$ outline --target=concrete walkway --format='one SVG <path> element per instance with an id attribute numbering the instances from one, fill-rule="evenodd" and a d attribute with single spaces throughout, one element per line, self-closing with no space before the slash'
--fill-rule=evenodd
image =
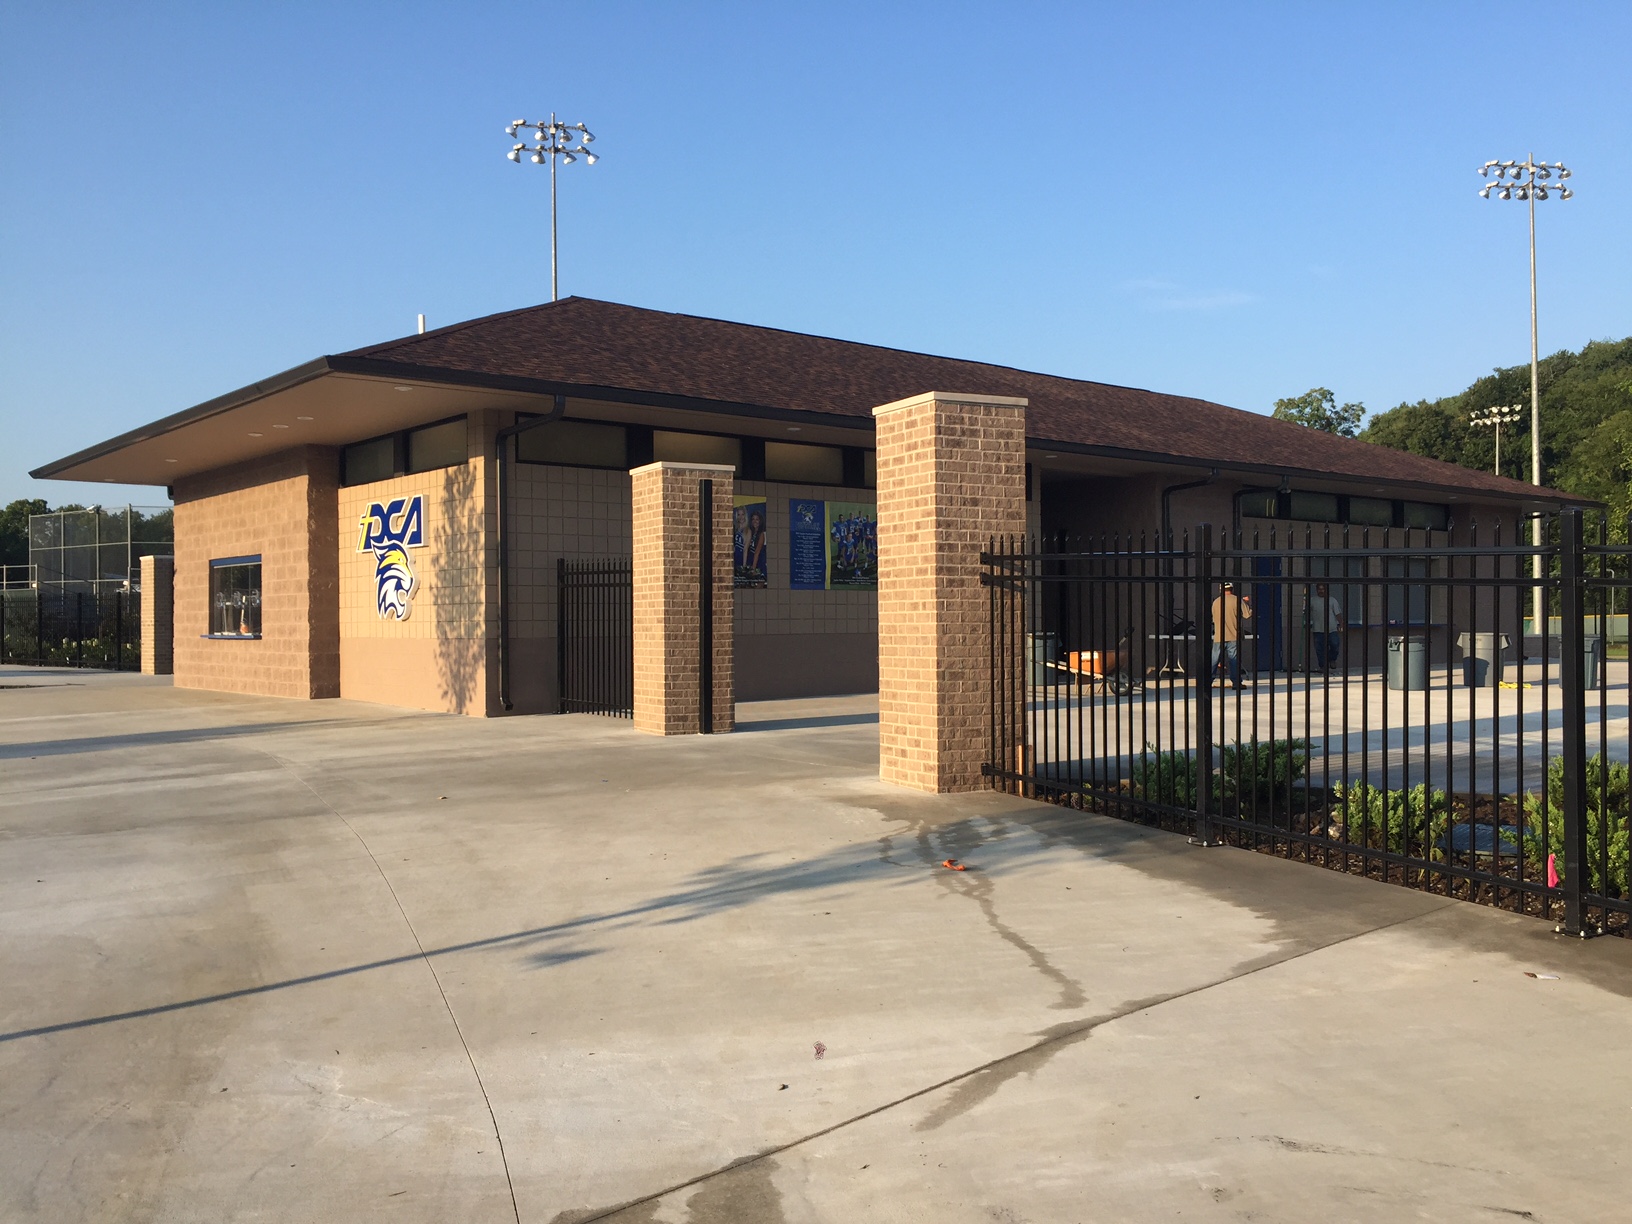
<path id="1" fill-rule="evenodd" d="M 1567 942 L 1538 922 L 989 793 L 936 799 L 880 785 L 870 698 L 741 707 L 738 735 L 661 741 L 588 715 L 475 721 L 338 701 L 299 703 L 184 692 L 147 678 L 0 668 L 0 1220 L 83 1221 L 788 1222 L 1623 1220 L 1632 1176 L 1632 941 Z"/>

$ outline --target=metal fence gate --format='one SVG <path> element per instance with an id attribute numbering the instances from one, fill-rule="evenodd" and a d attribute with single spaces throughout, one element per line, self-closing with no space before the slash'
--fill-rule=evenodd
<path id="1" fill-rule="evenodd" d="M 133 590 L 117 589 L 64 592 L 40 587 L 0 592 L 0 663 L 139 671 L 141 664 L 140 631 L 140 594 Z"/>
<path id="2" fill-rule="evenodd" d="M 632 718 L 634 696 L 632 559 L 628 558 L 557 560 L 557 646 L 558 712 L 583 712 Z"/>
<path id="3" fill-rule="evenodd" d="M 1000 789 L 1168 828 L 1206 844 L 1226 843 L 1553 919 L 1570 933 L 1627 932 L 1632 900 L 1628 877 L 1628 674 L 1624 641 L 1632 549 L 1608 544 L 1600 523 L 1587 544 L 1580 511 L 1561 514 L 1555 542 L 1536 547 L 1474 529 L 1465 545 L 1447 546 L 1418 531 L 1334 528 L 1236 533 L 1216 541 L 1209 527 L 1181 536 L 1102 539 L 1095 546 L 996 541 L 981 558 L 991 615 L 990 741 L 984 773 Z M 1537 626 L 1524 617 L 1538 584 L 1553 615 Z"/>

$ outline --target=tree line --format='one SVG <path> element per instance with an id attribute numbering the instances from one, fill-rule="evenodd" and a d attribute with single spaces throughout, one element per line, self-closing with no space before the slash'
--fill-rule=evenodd
<path id="1" fill-rule="evenodd" d="M 1607 504 L 1618 537 L 1624 539 L 1632 506 L 1632 337 L 1618 341 L 1590 341 L 1580 352 L 1560 351 L 1540 361 L 1538 370 L 1543 484 Z M 1494 470 L 1495 430 L 1470 425 L 1471 415 L 1499 406 L 1520 405 L 1524 409 L 1519 423 L 1503 427 L 1500 474 L 1522 481 L 1530 480 L 1530 366 L 1499 367 L 1453 396 L 1402 404 L 1364 420 L 1365 410 L 1358 402 L 1339 406 L 1331 390 L 1316 387 L 1304 395 L 1276 401 L 1273 414 L 1276 418 L 1478 470 Z"/>

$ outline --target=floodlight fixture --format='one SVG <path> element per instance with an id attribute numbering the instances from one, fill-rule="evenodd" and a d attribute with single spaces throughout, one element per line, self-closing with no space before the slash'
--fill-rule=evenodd
<path id="1" fill-rule="evenodd" d="M 1495 428 L 1495 457 L 1494 470 L 1496 474 L 1500 475 L 1501 443 L 1502 426 L 1515 424 L 1522 420 L 1526 406 L 1522 404 L 1498 405 L 1472 411 L 1469 416 L 1469 426 L 1476 428 Z"/>
<path id="2" fill-rule="evenodd" d="M 1556 174 L 1559 182 L 1570 177 L 1570 171 L 1560 162 L 1551 163 L 1537 162 L 1532 152 L 1524 161 L 1487 161 L 1477 172 L 1487 178 L 1493 169 L 1498 185 L 1498 199 L 1507 200 L 1517 197 L 1528 204 L 1530 249 L 1531 361 L 1531 484 L 1542 485 L 1541 448 L 1539 421 L 1539 358 L 1537 312 L 1535 226 L 1535 201 L 1549 199 L 1547 182 Z M 1533 593 L 1536 632 L 1545 633 L 1545 594 L 1540 584 L 1543 563 L 1539 547 L 1542 542 L 1542 522 L 1538 514 L 1533 520 L 1533 541 L 1538 547 L 1533 560 L 1533 575 L 1538 581 Z M 1564 200 L 1573 198 L 1573 190 L 1556 185 L 1551 188 Z M 1494 184 L 1487 184 L 1479 192 L 1487 200 Z"/>
<path id="3" fill-rule="evenodd" d="M 522 151 L 530 153 L 529 160 L 536 165 L 549 164 L 551 184 L 551 283 L 552 301 L 558 300 L 557 213 L 556 163 L 558 158 L 565 164 L 570 164 L 582 156 L 591 166 L 599 159 L 598 155 L 588 151 L 586 146 L 595 139 L 583 123 L 567 124 L 559 121 L 553 111 L 547 121 L 516 120 L 506 128 L 506 135 L 514 138 L 521 132 L 523 143 L 517 143 L 507 155 L 509 160 L 519 163 Z M 531 145 L 524 142 L 529 136 L 537 142 Z"/>

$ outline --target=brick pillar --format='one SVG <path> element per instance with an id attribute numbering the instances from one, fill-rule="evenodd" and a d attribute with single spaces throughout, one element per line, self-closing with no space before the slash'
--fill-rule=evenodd
<path id="1" fill-rule="evenodd" d="M 989 746 L 990 677 L 988 592 L 979 584 L 979 555 L 991 537 L 1025 533 L 1025 399 L 932 392 L 874 408 L 877 430 L 879 705 L 880 778 L 886 781 L 932 793 L 974 790 L 984 785 L 980 770 Z"/>
<path id="2" fill-rule="evenodd" d="M 172 556 L 145 556 L 139 559 L 141 673 L 153 675 L 173 675 L 174 620 L 173 615 L 174 566 Z"/>
<path id="3" fill-rule="evenodd" d="M 712 480 L 712 577 L 713 583 L 712 732 L 734 730 L 734 572 L 732 553 L 734 470 L 731 466 L 661 461 L 631 470 L 633 532 L 634 722 L 638 729 L 661 735 L 696 734 L 703 729 L 701 705 L 701 481 Z"/>

